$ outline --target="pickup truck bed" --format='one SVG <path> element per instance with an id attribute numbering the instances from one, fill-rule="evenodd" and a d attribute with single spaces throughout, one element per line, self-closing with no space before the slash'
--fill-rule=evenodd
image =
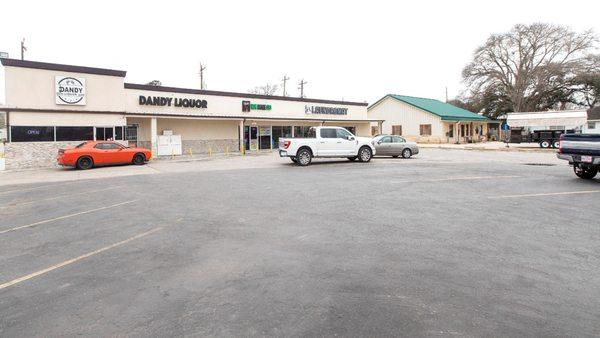
<path id="1" fill-rule="evenodd" d="M 595 177 L 600 167 L 600 134 L 563 134 L 560 139 L 559 151 L 557 155 L 559 159 L 567 160 L 571 166 L 573 164 L 574 171 L 577 176 L 584 179 L 591 179 Z"/>

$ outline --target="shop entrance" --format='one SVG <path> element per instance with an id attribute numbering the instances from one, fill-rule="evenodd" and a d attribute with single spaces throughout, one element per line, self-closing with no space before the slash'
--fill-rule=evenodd
<path id="1" fill-rule="evenodd" d="M 259 144 L 258 135 L 258 127 L 254 126 L 244 126 L 244 149 L 251 151 L 257 151 L 258 149 Z"/>
<path id="2" fill-rule="evenodd" d="M 244 146 L 246 150 L 252 151 L 256 151 L 260 149 L 269 149 L 269 147 L 264 148 L 263 136 L 262 133 L 265 132 L 261 129 L 264 127 L 252 126 L 244 126 Z M 270 133 L 269 135 L 266 137 L 270 137 Z"/>
<path id="3" fill-rule="evenodd" d="M 271 149 L 271 126 L 260 126 L 259 129 L 259 145 L 261 150 L 270 149 Z"/>
<path id="4" fill-rule="evenodd" d="M 252 151 L 254 151 L 258 150 L 258 127 L 254 126 L 250 126 L 249 129 L 249 145 L 248 149 Z"/>

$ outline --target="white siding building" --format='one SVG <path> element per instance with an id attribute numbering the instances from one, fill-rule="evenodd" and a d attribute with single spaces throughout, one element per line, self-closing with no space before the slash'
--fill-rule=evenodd
<path id="1" fill-rule="evenodd" d="M 368 118 L 375 120 L 384 120 L 376 124 L 372 123 L 372 134 L 390 134 L 401 135 L 410 140 L 429 143 L 444 143 L 475 142 L 488 140 L 493 135 L 497 137 L 499 122 L 490 120 L 485 117 L 455 106 L 433 99 L 388 94 L 368 108 Z"/>
<path id="2" fill-rule="evenodd" d="M 589 109 L 587 112 L 587 122 L 584 126 L 584 133 L 587 133 L 600 134 L 600 106 Z"/>

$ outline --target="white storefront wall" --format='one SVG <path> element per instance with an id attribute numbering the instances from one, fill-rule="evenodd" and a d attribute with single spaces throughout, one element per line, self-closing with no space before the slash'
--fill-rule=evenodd
<path id="1" fill-rule="evenodd" d="M 123 111 L 125 95 L 123 88 L 124 77 L 60 71 L 6 66 L 5 70 L 6 94 L 6 107 L 17 108 L 25 108 L 35 110 L 42 109 L 56 109 L 78 111 Z M 55 81 L 57 77 L 68 77 L 85 78 L 86 94 L 86 105 L 60 105 L 56 103 Z"/>
<path id="2" fill-rule="evenodd" d="M 113 127 L 113 136 L 117 126 L 138 125 L 137 141 L 142 145 L 154 148 L 158 135 L 169 129 L 181 137 L 184 149 L 194 150 L 237 151 L 239 145 L 243 143 L 244 126 L 262 126 L 263 134 L 273 134 L 273 126 L 335 125 L 353 127 L 359 135 L 368 135 L 370 122 L 367 118 L 367 105 L 336 101 L 253 96 L 248 94 L 202 91 L 161 87 L 159 91 L 144 85 L 129 85 L 123 80 L 126 72 L 13 60 L 4 67 L 6 77 L 6 105 L 1 109 L 8 114 L 11 127 L 55 127 L 55 134 L 59 127 L 94 127 L 94 138 L 98 127 Z M 18 142 L 12 148 L 19 148 L 22 154 L 26 154 L 30 146 L 40 148 L 46 158 L 55 157 L 56 148 L 66 144 L 45 140 L 41 142 Z M 58 84 L 69 83 L 65 79 L 70 79 L 70 83 L 85 93 L 84 99 L 72 104 L 60 100 L 57 96 Z M 140 104 L 140 97 L 160 97 L 170 100 L 171 106 L 159 106 Z M 175 99 L 206 100 L 206 107 L 178 107 L 174 105 Z M 248 101 L 252 104 L 270 105 L 271 109 L 243 111 L 242 101 Z M 332 109 L 344 110 L 345 114 L 316 114 L 309 111 Z M 13 164 L 17 163 L 19 155 L 7 156 Z M 29 159 L 38 165 L 46 160 Z"/>
<path id="3" fill-rule="evenodd" d="M 155 91 L 132 89 L 126 89 L 126 101 L 125 110 L 129 113 L 156 115 L 174 115 L 214 117 L 240 117 L 249 119 L 254 118 L 261 118 L 276 119 L 280 118 L 289 119 L 337 119 L 341 121 L 350 120 L 367 120 L 366 106 L 348 105 L 341 103 L 327 103 L 294 101 L 292 97 L 288 100 L 261 98 L 234 97 L 218 95 L 194 94 L 189 94 L 173 92 Z M 139 105 L 139 96 L 159 97 L 200 100 L 207 100 L 207 108 L 189 108 L 170 106 Z M 347 109 L 347 114 L 342 115 L 324 114 L 310 114 L 305 111 L 307 106 L 312 106 Z M 248 101 L 258 104 L 271 105 L 271 110 L 252 110 L 248 112 L 242 112 L 242 101 Z"/>

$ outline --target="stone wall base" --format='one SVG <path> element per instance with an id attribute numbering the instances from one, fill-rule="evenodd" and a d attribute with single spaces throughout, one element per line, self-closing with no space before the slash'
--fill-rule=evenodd
<path id="1" fill-rule="evenodd" d="M 184 154 L 189 154 L 189 150 L 191 150 L 193 154 L 207 154 L 210 148 L 212 153 L 239 152 L 239 141 L 236 139 L 222 139 L 218 140 L 182 140 L 182 150 Z"/>
<path id="2" fill-rule="evenodd" d="M 239 152 L 239 141 L 236 139 L 220 139 L 216 140 L 182 140 L 182 155 L 189 155 L 191 149 L 192 154 L 208 154 L 210 148 L 212 153 L 220 153 L 231 152 L 229 153 Z M 151 141 L 138 141 L 138 146 L 146 148 L 151 149 Z"/>
<path id="3" fill-rule="evenodd" d="M 58 167 L 56 160 L 58 150 L 62 148 L 73 147 L 81 143 L 83 141 L 75 141 L 71 142 L 23 142 L 5 143 L 5 165 L 7 170 L 11 170 L 31 168 L 41 168 Z"/>
<path id="4" fill-rule="evenodd" d="M 6 143 L 4 153 L 6 170 L 14 170 L 34 168 L 46 168 L 59 167 L 56 161 L 57 154 L 59 149 L 73 147 L 81 143 L 83 141 L 74 141 L 72 142 L 22 142 Z M 210 148 L 212 153 L 239 152 L 237 139 L 222 139 L 220 140 L 186 140 L 182 141 L 182 148 L 183 154 L 188 155 L 191 148 L 192 154 L 207 154 Z M 138 146 L 151 149 L 151 145 L 149 141 L 138 141 Z"/>

